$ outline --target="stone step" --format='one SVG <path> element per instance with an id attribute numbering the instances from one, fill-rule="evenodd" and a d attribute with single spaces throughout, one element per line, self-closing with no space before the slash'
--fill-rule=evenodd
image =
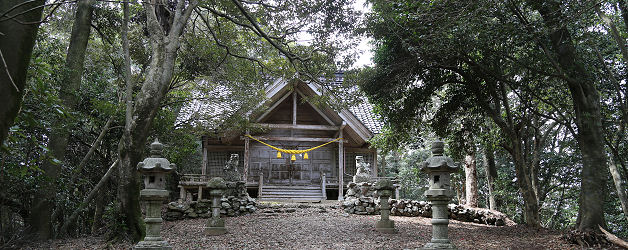
<path id="1" fill-rule="evenodd" d="M 263 192 L 262 197 L 313 197 L 322 196 L 322 194 L 320 193 L 316 193 L 306 194 L 302 193 L 298 194 L 286 193 L 264 193 Z"/>
<path id="2" fill-rule="evenodd" d="M 262 198 L 258 198 L 258 200 L 263 201 L 278 201 L 297 202 L 321 202 L 323 199 L 323 197 L 316 197 L 308 198 L 300 197 L 302 198 L 288 197 L 271 197 L 273 198 L 265 197 L 260 197 Z"/>
<path id="3" fill-rule="evenodd" d="M 322 188 L 319 186 L 282 186 L 268 185 L 264 185 L 263 188 L 263 190 L 272 189 L 276 189 L 295 190 L 319 190 Z"/>
<path id="4" fill-rule="evenodd" d="M 263 188 L 262 193 L 273 192 L 294 193 L 321 193 L 321 190 L 290 190 L 276 189 L 270 190 L 264 189 Z"/>
<path id="5" fill-rule="evenodd" d="M 293 196 L 322 196 L 322 192 L 319 191 L 319 192 L 298 193 L 290 192 L 263 192 L 262 191 L 261 196 L 274 195 Z"/>
<path id="6" fill-rule="evenodd" d="M 322 193 L 320 186 L 299 186 L 277 185 L 265 185 L 262 189 L 259 199 L 264 201 L 273 200 L 285 200 L 297 202 L 301 201 L 304 202 L 318 202 L 324 199 Z"/>

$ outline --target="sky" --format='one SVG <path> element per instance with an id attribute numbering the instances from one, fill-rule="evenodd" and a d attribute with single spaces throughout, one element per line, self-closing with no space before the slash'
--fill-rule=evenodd
<path id="1" fill-rule="evenodd" d="M 373 66 L 373 60 L 372 62 L 373 53 L 371 52 L 372 46 L 368 43 L 373 39 L 367 38 L 361 41 L 356 49 L 358 52 L 358 58 L 352 67 L 353 68 L 358 68 L 366 66 Z M 355 9 L 357 9 L 363 12 L 370 12 L 370 6 L 365 6 L 365 0 L 357 0 L 353 5 Z"/>
<path id="2" fill-rule="evenodd" d="M 362 39 L 357 46 L 353 48 L 350 52 L 356 52 L 357 56 L 356 60 L 350 69 L 354 69 L 361 68 L 365 66 L 374 66 L 372 59 L 373 55 L 372 50 L 371 39 L 367 37 L 362 37 Z M 356 0 L 352 5 L 354 9 L 363 12 L 363 14 L 370 12 L 370 5 L 365 6 L 365 0 Z M 312 39 L 311 35 L 305 32 L 300 32 L 297 36 L 297 43 L 308 45 Z"/>

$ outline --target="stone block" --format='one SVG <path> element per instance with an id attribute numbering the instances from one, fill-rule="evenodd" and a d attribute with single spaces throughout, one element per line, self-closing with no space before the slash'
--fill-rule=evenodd
<path id="1" fill-rule="evenodd" d="M 144 250 L 142 249 L 151 250 L 171 250 L 172 246 L 166 241 L 164 240 L 160 240 L 162 241 L 141 241 L 136 244 L 133 248 L 133 249 Z"/>
<path id="2" fill-rule="evenodd" d="M 183 218 L 183 212 L 179 211 L 168 211 L 170 212 L 166 212 L 164 216 L 164 220 L 170 221 L 179 220 Z"/>
<path id="3" fill-rule="evenodd" d="M 210 218 L 207 223 L 207 225 L 205 228 L 205 233 L 208 235 L 221 235 L 227 233 L 227 232 L 224 226 L 224 220 L 221 218 Z"/>
<path id="4" fill-rule="evenodd" d="M 384 233 L 397 233 L 397 231 L 394 226 L 394 221 L 389 220 L 383 221 L 381 220 L 376 223 L 376 231 Z"/>

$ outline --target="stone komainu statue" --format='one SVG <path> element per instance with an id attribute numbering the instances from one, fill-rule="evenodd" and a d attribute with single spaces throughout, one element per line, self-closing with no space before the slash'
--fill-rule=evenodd
<path id="1" fill-rule="evenodd" d="M 225 180 L 227 181 L 231 181 L 233 182 L 242 180 L 237 168 L 239 161 L 239 155 L 237 154 L 231 154 L 230 159 L 226 164 L 223 170 L 225 173 Z"/>
<path id="2" fill-rule="evenodd" d="M 356 156 L 356 173 L 354 177 L 353 178 L 353 182 L 357 183 L 360 182 L 367 182 L 371 181 L 372 175 L 372 171 L 370 168 L 370 164 L 366 163 L 363 156 Z"/>

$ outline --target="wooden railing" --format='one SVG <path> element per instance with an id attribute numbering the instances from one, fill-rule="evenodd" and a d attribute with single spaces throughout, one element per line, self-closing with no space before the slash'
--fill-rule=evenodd
<path id="1" fill-rule="evenodd" d="M 209 181 L 210 177 L 206 175 L 198 174 L 185 174 L 181 176 L 180 181 L 181 183 L 186 184 L 202 183 L 206 183 Z"/>
<path id="2" fill-rule="evenodd" d="M 258 191 L 258 198 L 260 198 L 262 194 L 263 186 L 263 174 L 261 171 L 259 174 Z"/>
<path id="3" fill-rule="evenodd" d="M 321 178 L 321 184 L 322 196 L 325 201 L 327 199 L 326 190 L 326 174 L 324 173 L 322 173 Z"/>

